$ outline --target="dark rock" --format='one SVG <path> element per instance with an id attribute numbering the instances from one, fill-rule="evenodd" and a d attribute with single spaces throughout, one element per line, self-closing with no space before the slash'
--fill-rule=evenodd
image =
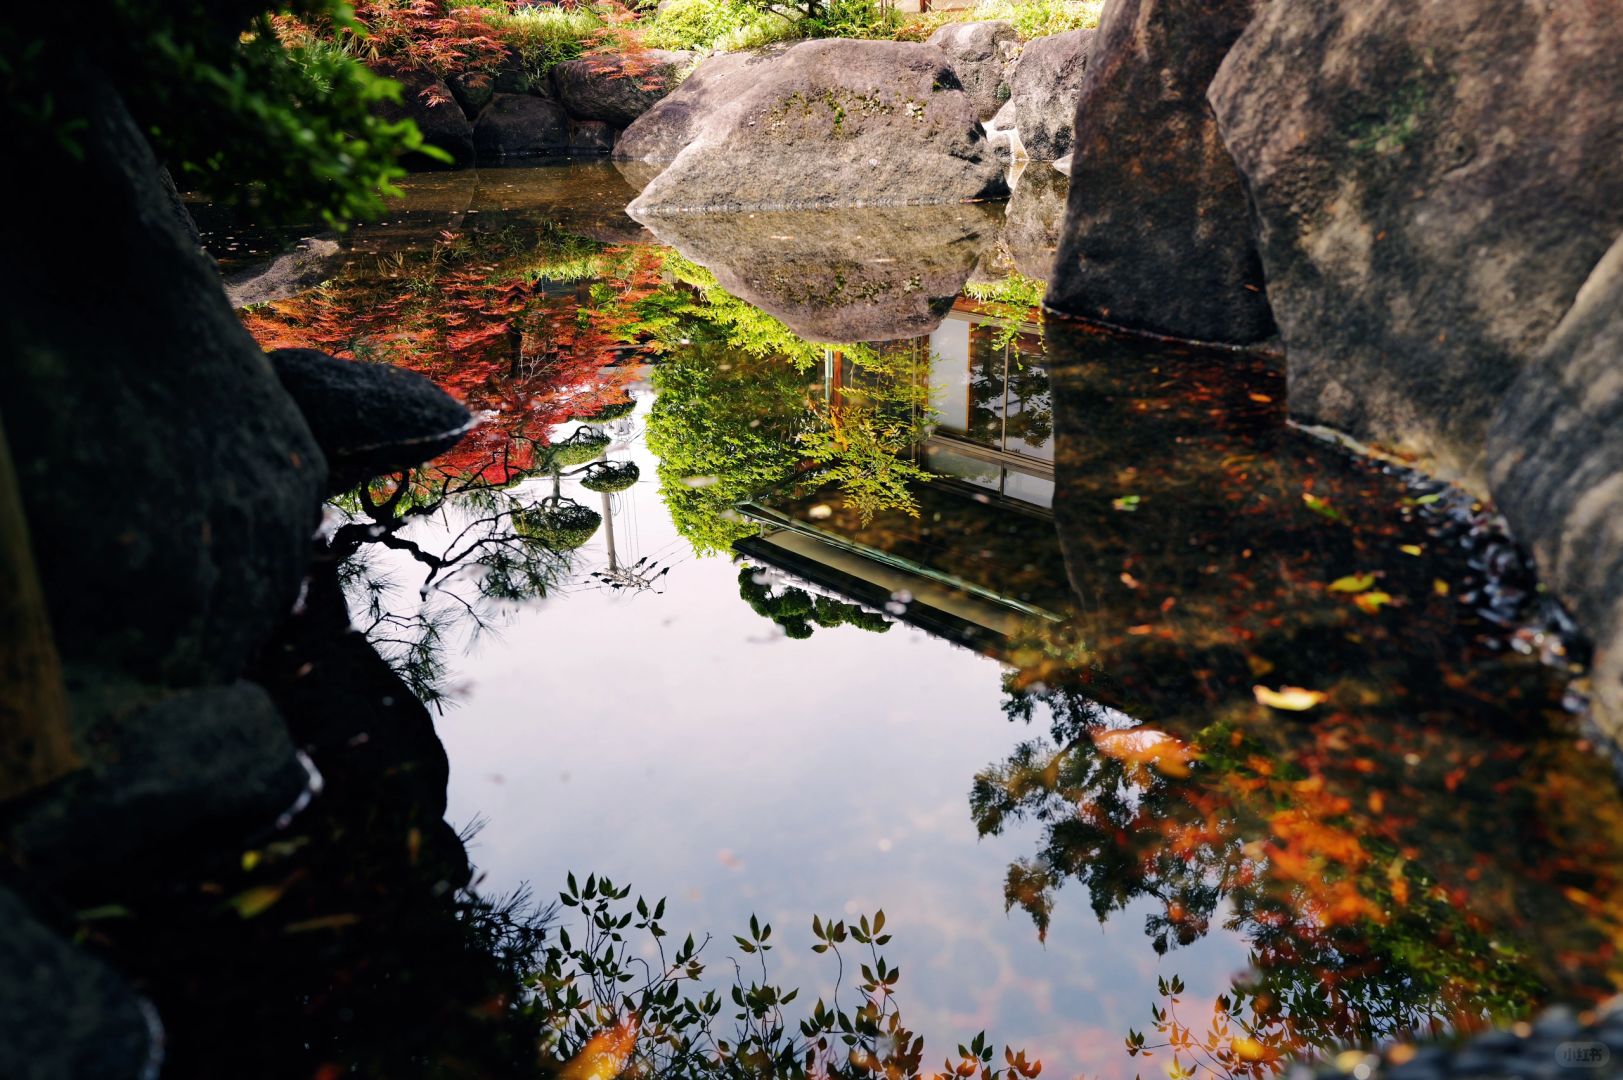
<path id="1" fill-rule="evenodd" d="M 80 668 L 69 669 L 68 682 L 76 737 L 88 765 L 18 811 L 7 824 L 6 845 L 32 874 L 58 880 L 103 876 L 110 868 L 146 865 L 179 852 L 187 842 L 240 842 L 290 812 L 309 789 L 313 778 L 297 758 L 284 721 L 261 686 L 246 681 L 176 692 Z"/>
<path id="2" fill-rule="evenodd" d="M 492 89 L 495 93 L 530 94 L 541 96 L 550 96 L 550 85 L 544 70 L 538 77 L 533 66 L 526 63 L 521 53 L 515 48 L 510 47 L 504 61 L 497 69 L 493 77 Z"/>
<path id="3" fill-rule="evenodd" d="M 361 632 L 354 630 L 333 563 L 323 561 L 313 571 L 306 606 L 267 653 L 256 676 L 264 679 L 289 724 L 294 740 L 316 761 L 324 780 L 323 802 L 381 808 L 386 802 L 391 815 L 407 814 L 419 825 L 439 820 L 445 814 L 449 763 L 428 710 Z"/>
<path id="4" fill-rule="evenodd" d="M 52 626 L 64 660 L 118 666 L 144 681 L 179 685 L 234 677 L 294 603 L 308 559 L 310 538 L 318 523 L 327 466 L 302 417 L 228 303 L 215 269 L 174 220 L 147 142 L 110 88 L 86 79 L 64 105 L 90 121 L 79 137 L 84 159 L 71 167 L 42 169 L 19 180 L 18 196 L 34 207 L 73 206 L 78 224 L 97 238 L 97 269 L 120 286 L 97 297 L 95 318 L 86 318 L 83 297 L 61 286 L 84 270 L 47 212 L 20 216 L 10 239 L 33 253 L 28 260 L 5 260 L 0 279 L 7 301 L 0 313 L 0 400 Z"/>
<path id="5" fill-rule="evenodd" d="M 673 160 L 696 137 L 701 119 L 731 102 L 754 82 L 762 67 L 787 51 L 789 46 L 779 46 L 715 56 L 702 62 L 677 88 L 646 111 L 622 133 L 614 148 L 616 161 L 666 164 Z M 654 169 L 637 187 L 643 187 L 660 170 Z"/>
<path id="6" fill-rule="evenodd" d="M 1073 142 L 1073 127 L 1095 40 L 1095 30 L 1077 30 L 1033 39 L 1025 45 L 1009 76 L 1010 100 L 1015 107 L 1015 123 L 1026 154 L 1034 160 L 1051 161 L 1070 152 Z"/>
<path id="7" fill-rule="evenodd" d="M 602 121 L 587 120 L 573 123 L 570 129 L 570 150 L 575 153 L 596 153 L 607 154 L 613 150 L 617 132 L 612 126 Z"/>
<path id="8" fill-rule="evenodd" d="M 570 143 L 569 118 L 562 107 L 550 100 L 523 94 L 496 93 L 473 127 L 473 142 L 480 159 L 519 156 L 527 156 L 568 150 Z"/>
<path id="9" fill-rule="evenodd" d="M 1493 496 L 1519 538 L 1532 548 L 1542 579 L 1571 610 L 1595 645 L 1593 701 L 1597 720 L 1612 737 L 1623 737 L 1623 242 L 1620 238 L 1601 261 L 1542 350 L 1511 387 L 1493 423 L 1487 447 L 1488 474 Z"/>
<path id="10" fill-rule="evenodd" d="M 1055 310 L 1128 328 L 1199 341 L 1242 344 L 1264 340 L 1274 332 L 1244 191 L 1235 168 L 1220 140 L 1205 90 L 1224 55 L 1249 20 L 1258 0 L 1119 0 L 1104 9 L 1076 116 L 1068 221 L 1047 303 Z"/>
<path id="11" fill-rule="evenodd" d="M 643 220 L 660 240 L 707 268 L 725 290 L 785 322 L 795 333 L 812 340 L 836 342 L 895 340 L 927 335 L 943 320 L 983 250 L 985 237 L 996 233 L 1000 209 L 994 206 L 950 205 L 891 209 L 863 208 L 835 214 L 795 211 L 724 214 L 678 214 L 649 216 Z"/>
<path id="12" fill-rule="evenodd" d="M 343 262 L 344 256 L 339 244 L 333 239 L 321 237 L 308 237 L 299 241 L 291 250 L 281 253 L 262 265 L 233 273 L 224 279 L 226 294 L 232 306 L 238 309 L 288 298 L 315 287 L 332 276 Z"/>
<path id="13" fill-rule="evenodd" d="M 1269 294 L 1290 360 L 1290 408 L 1304 419 L 1339 428 L 1386 449 L 1418 457 L 1426 468 L 1481 490 L 1486 429 L 1507 388 L 1544 343 L 1623 223 L 1623 21 L 1605 4 L 1532 5 L 1476 0 L 1420 5 L 1394 0 L 1267 4 L 1230 52 L 1209 91 L 1225 141 L 1246 182 L 1257 219 Z"/>
<path id="14" fill-rule="evenodd" d="M 456 74 L 449 77 L 446 81 L 447 87 L 470 121 L 474 120 L 478 114 L 491 100 L 496 90 L 496 77 L 487 72 L 477 71 Z"/>
<path id="15" fill-rule="evenodd" d="M 153 1080 L 163 1059 L 160 1030 L 154 1013 L 113 970 L 35 919 L 19 898 L 0 888 L 0 1074 L 12 1080 Z"/>
<path id="16" fill-rule="evenodd" d="M 693 62 L 696 54 L 683 51 L 648 50 L 635 56 L 619 54 L 594 54 L 554 66 L 550 75 L 553 93 L 574 119 L 601 121 L 620 128 L 630 125 L 675 88 L 682 71 Z"/>
<path id="17" fill-rule="evenodd" d="M 926 42 L 945 51 L 949 62 L 975 107 L 977 119 L 989 120 L 1011 96 L 1009 77 L 1013 59 L 1019 53 L 1018 36 L 1011 23 L 1001 20 L 950 23 L 937 30 Z"/>
<path id="18" fill-rule="evenodd" d="M 633 216 L 649 212 L 801 209 L 837 206 L 883 206 L 948 203 L 999 196 L 1007 192 L 1001 170 L 985 142 L 970 103 L 940 50 L 921 44 L 848 40 L 817 40 L 802 43 L 752 68 L 752 79 L 735 81 L 731 101 L 698 117 L 696 137 L 630 206 Z"/>
<path id="19" fill-rule="evenodd" d="M 400 83 L 402 88 L 401 101 L 384 103 L 377 110 L 387 120 L 411 119 L 417 124 L 426 142 L 447 152 L 459 166 L 471 163 L 474 155 L 473 129 L 447 84 L 433 75 L 418 70 L 391 70 L 384 73 Z M 443 163 L 415 154 L 409 164 L 419 167 L 443 167 Z"/>
<path id="20" fill-rule="evenodd" d="M 453 448 L 474 424 L 467 410 L 424 376 L 391 365 L 338 359 L 314 349 L 279 349 L 268 354 L 277 376 L 303 413 L 331 469 L 329 491 L 340 492 L 367 478 L 406 469 Z"/>
<path id="21" fill-rule="evenodd" d="M 1003 234 L 1004 243 L 1018 272 L 1027 277 L 1046 282 L 1051 276 L 1065 218 L 1068 179 L 1062 174 L 1044 166 L 1034 166 L 1022 172 L 1007 206 L 1007 220 Z"/>

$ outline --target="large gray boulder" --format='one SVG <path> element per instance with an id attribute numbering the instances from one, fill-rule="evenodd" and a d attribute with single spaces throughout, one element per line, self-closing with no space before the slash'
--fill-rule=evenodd
<path id="1" fill-rule="evenodd" d="M 11 241 L 30 258 L 4 260 L 0 277 L 7 303 L 0 308 L 0 402 L 53 630 L 64 661 L 116 667 L 146 682 L 186 685 L 234 678 L 295 603 L 320 515 L 327 466 L 305 422 L 229 304 L 214 267 L 174 219 L 149 145 L 110 87 L 86 83 L 71 106 L 91 121 L 79 137 L 84 159 L 72 169 L 42 170 L 25 178 L 17 194 L 32 206 L 76 206 L 79 225 L 98 238 L 97 267 L 120 286 L 97 294 L 95 318 L 86 318 L 83 297 L 60 286 L 83 270 L 80 258 L 61 242 L 49 214 L 22 215 L 13 223 Z"/>
<path id="2" fill-rule="evenodd" d="M 692 64 L 696 54 L 684 51 L 647 50 L 636 54 L 594 54 L 556 65 L 550 75 L 553 93 L 573 117 L 580 120 L 596 120 L 621 128 L 631 124 L 676 87 L 682 72 Z"/>
<path id="3" fill-rule="evenodd" d="M 788 50 L 788 46 L 776 45 L 760 49 L 715 56 L 702 62 L 674 91 L 657 102 L 625 130 L 614 145 L 613 156 L 616 161 L 664 164 L 673 160 L 695 137 L 702 119 L 731 102 L 756 80 L 762 67 Z"/>
<path id="4" fill-rule="evenodd" d="M 989 120 L 1011 96 L 1009 77 L 1014 60 L 1019 55 L 1019 38 L 1012 24 L 1003 20 L 949 23 L 935 32 L 926 42 L 945 51 L 949 62 L 975 107 L 977 119 Z"/>
<path id="5" fill-rule="evenodd" d="M 570 122 L 566 111 L 554 101 L 525 94 L 496 93 L 473 127 L 474 146 L 480 159 L 526 156 L 567 151 L 571 144 Z"/>
<path id="6" fill-rule="evenodd" d="M 287 250 L 263 262 L 224 277 L 226 293 L 232 306 L 239 309 L 289 298 L 319 285 L 333 276 L 345 261 L 345 255 L 339 243 L 330 237 L 304 237 Z"/>
<path id="7" fill-rule="evenodd" d="M 1488 474 L 1494 498 L 1521 540 L 1531 546 L 1543 580 L 1566 603 L 1595 644 L 1594 698 L 1598 720 L 1612 737 L 1623 737 L 1623 239 L 1617 240 L 1593 272 L 1540 353 L 1513 384 L 1495 418 L 1487 448 Z"/>
<path id="8" fill-rule="evenodd" d="M 755 67 L 752 80 L 738 80 L 730 101 L 699 116 L 694 139 L 629 207 L 633 215 L 689 211 L 783 210 L 825 207 L 939 204 L 997 197 L 1007 193 L 1002 171 L 985 142 L 971 103 L 941 51 L 925 44 L 847 40 L 817 40 L 802 43 Z"/>
<path id="9" fill-rule="evenodd" d="M 779 319 L 804 338 L 829 342 L 902 340 L 926 335 L 941 323 L 981 255 L 986 239 L 996 234 L 999 212 L 997 206 L 955 204 L 923 207 L 851 209 L 836 215 L 812 211 L 657 215 L 644 219 L 659 240 L 710 271 L 724 290 Z"/>
<path id="10" fill-rule="evenodd" d="M 86 950 L 71 943 L 37 919 L 17 896 L 0 888 L 0 1074 L 12 1080 L 154 1080 L 163 1061 L 162 1032 L 152 1008 L 137 997 L 127 982 Z"/>
<path id="11" fill-rule="evenodd" d="M 1051 161 L 1070 152 L 1073 139 L 1072 131 L 1095 37 L 1095 30 L 1076 30 L 1034 39 L 1025 45 L 1009 77 L 1015 124 L 1026 154 L 1034 160 Z"/>
<path id="12" fill-rule="evenodd" d="M 1076 116 L 1067 225 L 1048 299 L 1053 309 L 1135 330 L 1200 341 L 1245 344 L 1268 338 L 1274 330 L 1244 191 L 1233 163 L 1221 142 L 1205 90 L 1223 57 L 1250 19 L 1258 0 L 1117 0 L 1104 10 Z"/>
<path id="13" fill-rule="evenodd" d="M 1481 490 L 1486 428 L 1510 385 L 1550 334 L 1623 223 L 1623 22 L 1612 5 L 1464 0 L 1419 4 L 1400 0 L 1296 0 L 1267 4 L 1233 47 L 1209 89 L 1217 118 L 1255 209 L 1269 296 L 1289 354 L 1291 410 L 1304 419 L 1339 428 Z"/>

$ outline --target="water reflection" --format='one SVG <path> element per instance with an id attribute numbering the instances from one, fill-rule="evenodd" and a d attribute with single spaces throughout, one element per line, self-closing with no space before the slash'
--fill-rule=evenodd
<path id="1" fill-rule="evenodd" d="M 911 1016 L 930 1041 L 986 1025 L 1059 1070 L 1131 1076 L 1130 1031 L 1221 1021 L 1197 1055 L 1214 1073 L 1255 1073 L 1287 1054 L 1517 1017 L 1544 1000 L 1593 1000 L 1616 985 L 1623 805 L 1603 764 L 1571 735 L 1551 636 L 1519 628 L 1541 616 L 1523 572 L 1485 526 L 1448 517 L 1449 497 L 1345 458 L 1284 426 L 1282 377 L 1265 361 L 1043 325 L 1035 309 L 1054 183 L 1032 183 L 999 220 L 980 207 L 909 224 L 865 216 L 759 215 L 649 225 L 671 248 L 594 240 L 565 221 L 613 217 L 603 206 L 564 206 L 538 168 L 533 206 L 471 217 L 428 200 L 398 244 L 383 229 L 359 231 L 349 269 L 321 290 L 249 314 L 262 341 L 321 346 L 422 369 L 491 414 L 481 437 L 419 475 L 358 494 L 350 522 L 389 553 L 364 591 L 375 617 L 399 615 L 388 586 L 420 552 L 449 552 L 471 520 L 496 524 L 469 577 L 508 613 L 504 640 L 465 654 L 467 632 L 443 627 L 432 640 L 441 676 L 465 683 L 470 716 L 441 724 L 452 760 L 453 809 L 492 817 L 480 863 L 506 883 L 595 866 L 685 899 L 693 926 L 740 926 L 757 907 L 783 926 L 850 905 L 884 906 L 914 948 L 903 964 L 928 971 Z M 506 548 L 546 555 L 534 575 L 487 559 Z M 606 657 L 636 672 L 613 688 L 570 673 L 601 670 Z M 538 611 L 511 603 L 543 593 L 561 601 Z"/>

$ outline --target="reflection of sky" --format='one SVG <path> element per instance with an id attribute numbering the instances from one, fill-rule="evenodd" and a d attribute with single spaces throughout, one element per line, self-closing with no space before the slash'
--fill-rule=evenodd
<path id="1" fill-rule="evenodd" d="M 570 871 L 602 873 L 649 896 L 669 896 L 667 928 L 717 936 L 709 951 L 712 975 L 730 971 L 727 945 L 754 912 L 774 925 L 773 977 L 805 988 L 802 1001 L 831 990 L 833 963 L 809 952 L 811 915 L 858 915 L 883 907 L 895 938 L 884 952 L 902 971 L 903 1021 L 923 1035 L 931 1062 L 980 1029 L 1046 1060 L 1045 1075 L 1132 1075 L 1146 1068 L 1120 1048 L 1128 1027 L 1148 1027 L 1156 974 L 1182 974 L 1191 1006 L 1221 991 L 1245 958 L 1242 944 L 1221 932 L 1159 961 L 1142 930 L 1150 906 L 1139 903 L 1099 927 L 1080 888 L 1062 891 L 1046 946 L 1023 914 L 1004 915 L 1001 889 L 1008 862 L 1034 850 L 1031 832 L 977 841 L 967 798 L 973 775 L 1042 731 L 1011 727 L 1000 712 L 999 664 L 901 625 L 880 636 L 847 625 L 792 642 L 739 598 L 735 568 L 726 558 L 694 559 L 662 508 L 651 454 L 640 441 L 610 456 L 638 460 L 644 479 L 616 498 L 615 537 L 622 565 L 645 555 L 674 566 L 659 594 L 625 595 L 575 585 L 565 596 L 527 607 L 467 656 L 452 656 L 462 703 L 438 721 L 451 761 L 449 818 L 457 825 L 487 819 L 470 852 L 492 894 L 528 882 L 549 897 Z M 602 531 L 580 552 L 579 575 L 607 563 Z M 601 497 L 577 490 L 580 501 L 597 509 Z M 649 404 L 645 394 L 634 422 L 639 432 Z"/>

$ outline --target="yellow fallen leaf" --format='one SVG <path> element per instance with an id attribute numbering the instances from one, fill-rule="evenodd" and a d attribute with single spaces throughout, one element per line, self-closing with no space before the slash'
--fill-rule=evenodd
<path id="1" fill-rule="evenodd" d="M 285 886 L 260 886 L 248 889 L 231 898 L 228 903 L 244 919 L 253 918 L 261 914 L 277 903 L 284 894 Z"/>
<path id="2" fill-rule="evenodd" d="M 1360 594 L 1354 597 L 1354 601 L 1360 609 L 1370 614 L 1374 614 L 1383 606 L 1390 604 L 1392 600 L 1391 595 L 1385 592 L 1375 591 Z"/>
<path id="3" fill-rule="evenodd" d="M 1328 589 L 1333 592 L 1354 593 L 1359 593 L 1372 588 L 1376 580 L 1373 574 L 1364 573 L 1341 577 L 1329 584 Z"/>
<path id="4" fill-rule="evenodd" d="M 1313 708 L 1326 700 L 1328 695 L 1323 692 L 1299 687 L 1285 686 L 1276 691 L 1261 685 L 1255 685 L 1252 690 L 1258 703 L 1268 707 L 1288 711 L 1303 711 Z"/>
<path id="5" fill-rule="evenodd" d="M 1399 550 L 1412 556 L 1420 556 L 1423 552 L 1422 546 L 1413 544 L 1406 544 L 1400 546 Z"/>
<path id="6" fill-rule="evenodd" d="M 1434 579 L 1433 586 L 1434 593 L 1439 596 L 1446 596 L 1450 594 L 1450 587 L 1448 583 L 1440 579 Z"/>

